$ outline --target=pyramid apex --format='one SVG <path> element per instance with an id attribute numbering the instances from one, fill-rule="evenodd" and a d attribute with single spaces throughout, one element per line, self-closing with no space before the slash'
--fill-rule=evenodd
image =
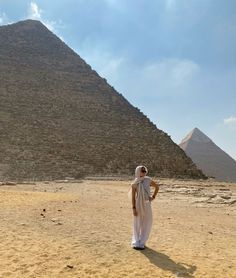
<path id="1" fill-rule="evenodd" d="M 192 141 L 203 142 L 205 143 L 213 141 L 198 128 L 196 126 L 192 131 L 188 133 L 186 137 L 185 136 L 183 140 L 182 140 L 180 144 L 187 143 L 185 142 Z"/>
<path id="2" fill-rule="evenodd" d="M 9 30 L 18 31 L 18 30 L 22 31 L 27 30 L 48 29 L 43 22 L 42 22 L 38 20 L 31 19 L 27 19 L 25 20 L 24 20 L 0 26 L 1 29 L 9 28 Z"/>
<path id="3" fill-rule="evenodd" d="M 40 26 L 44 25 L 40 20 L 30 19 L 25 19 L 27 20 L 23 20 L 16 22 L 11 23 L 4 25 L 0 25 L 3 26 L 20 26 L 31 25 L 35 26 L 36 25 L 42 25 Z"/>

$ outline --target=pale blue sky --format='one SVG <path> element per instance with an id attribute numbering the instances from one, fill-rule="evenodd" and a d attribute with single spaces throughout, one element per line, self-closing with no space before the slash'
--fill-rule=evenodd
<path id="1" fill-rule="evenodd" d="M 32 1 L 24 0 L 0 0 L 0 21 L 1 25 L 29 18 L 40 20 L 59 36 L 102 76 L 134 105 L 138 107 L 161 129 L 168 133 L 174 142 L 179 143 L 186 134 L 195 127 L 199 128 L 232 157 L 236 159 L 236 0 L 230 0 L 63 0 L 52 1 L 44 0 Z"/>

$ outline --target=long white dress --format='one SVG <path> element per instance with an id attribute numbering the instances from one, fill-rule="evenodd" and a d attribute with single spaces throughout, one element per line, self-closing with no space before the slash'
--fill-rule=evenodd
<path id="1" fill-rule="evenodd" d="M 145 176 L 143 181 L 141 185 L 142 186 L 144 187 L 145 195 L 145 203 L 144 214 L 142 218 L 138 210 L 137 212 L 137 216 L 133 216 L 133 231 L 131 245 L 133 247 L 139 247 L 143 248 L 145 244 L 149 237 L 152 225 L 152 214 L 151 201 L 149 201 L 150 192 L 150 188 L 151 178 L 147 176 Z M 139 194 L 139 186 L 136 184 L 135 184 L 131 186 L 137 189 L 137 194 Z M 137 202 L 137 197 L 136 200 Z"/>

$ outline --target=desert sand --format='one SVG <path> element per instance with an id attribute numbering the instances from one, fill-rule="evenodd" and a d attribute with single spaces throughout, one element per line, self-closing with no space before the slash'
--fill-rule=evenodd
<path id="1" fill-rule="evenodd" d="M 130 201 L 127 196 L 130 180 L 95 180 L 91 179 L 78 182 L 66 181 L 42 182 L 0 186 L 0 214 L 1 218 L 0 227 L 0 277 L 158 277 L 162 278 L 169 277 L 221 278 L 236 277 L 236 184 L 208 181 L 200 181 L 165 179 L 158 180 L 161 187 L 156 199 L 152 202 L 153 216 L 153 224 L 151 234 L 145 250 L 139 251 L 132 249 L 130 245 L 132 229 L 132 213 Z"/>

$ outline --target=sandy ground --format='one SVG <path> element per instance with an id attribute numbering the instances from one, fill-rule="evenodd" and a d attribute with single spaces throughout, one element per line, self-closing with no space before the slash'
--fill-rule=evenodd
<path id="1" fill-rule="evenodd" d="M 132 217 L 131 203 L 127 196 L 130 181 L 88 180 L 80 182 L 53 182 L 30 184 L 19 184 L 11 186 L 0 186 L 0 277 L 158 277 L 162 278 L 169 277 L 223 278 L 236 277 L 236 184 L 196 181 L 160 180 L 160 191 L 156 199 L 152 202 L 153 216 L 153 225 L 151 234 L 145 250 L 141 251 L 134 250 L 130 246 L 132 227 Z"/>

